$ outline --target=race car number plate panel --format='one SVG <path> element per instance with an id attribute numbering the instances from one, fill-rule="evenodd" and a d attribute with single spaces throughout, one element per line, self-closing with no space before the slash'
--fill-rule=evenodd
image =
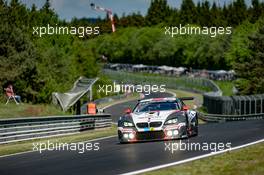
<path id="1" fill-rule="evenodd" d="M 154 128 L 153 127 L 147 128 L 149 127 L 145 128 L 144 127 L 144 131 L 154 131 Z"/>

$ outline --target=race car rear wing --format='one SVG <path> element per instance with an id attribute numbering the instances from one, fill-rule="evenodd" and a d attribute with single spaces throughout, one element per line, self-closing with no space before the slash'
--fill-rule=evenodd
<path id="1" fill-rule="evenodd" d="M 179 97 L 179 99 L 183 101 L 194 100 L 194 97 Z"/>
<path id="2" fill-rule="evenodd" d="M 156 98 L 142 99 L 144 100 L 140 99 L 137 101 L 142 102 L 152 102 L 167 101 L 172 101 L 178 99 L 182 101 L 193 100 L 194 100 L 194 97 L 178 97 L 180 98 L 174 97 L 167 97 L 163 98 Z"/>

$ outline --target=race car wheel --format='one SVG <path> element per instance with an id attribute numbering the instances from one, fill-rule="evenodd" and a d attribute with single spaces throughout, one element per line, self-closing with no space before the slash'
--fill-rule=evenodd
<path id="1" fill-rule="evenodd" d="M 193 119 L 190 124 L 190 136 L 197 136 L 198 134 L 198 118 L 197 113 L 196 115 Z"/>
<path id="2" fill-rule="evenodd" d="M 119 142 L 122 143 L 120 144 L 125 143 L 122 139 L 122 135 L 121 131 L 118 131 L 118 136 Z"/>

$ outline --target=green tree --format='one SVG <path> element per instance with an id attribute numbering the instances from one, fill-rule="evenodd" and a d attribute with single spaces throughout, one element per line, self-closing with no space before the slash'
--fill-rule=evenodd
<path id="1" fill-rule="evenodd" d="M 233 15 L 232 16 L 233 24 L 237 25 L 242 23 L 247 17 L 247 8 L 244 0 L 236 0 L 238 1 L 234 1 L 233 4 L 233 8 L 231 9 L 233 13 L 232 13 Z"/>
<path id="2" fill-rule="evenodd" d="M 252 24 L 251 22 L 247 21 L 244 22 L 240 25 L 235 28 L 235 30 L 233 30 L 231 42 L 227 52 L 225 53 L 225 57 L 228 65 L 231 66 L 236 60 L 238 58 L 242 61 L 246 58 L 250 56 L 250 52 L 248 48 L 251 42 L 249 39 L 249 36 L 257 32 L 264 24 L 264 18 L 260 18 L 256 23 Z"/>
<path id="3" fill-rule="evenodd" d="M 262 27 L 257 34 L 250 36 L 249 39 L 252 42 L 249 47 L 250 53 L 251 54 L 247 57 L 242 59 L 238 58 L 237 59 L 236 63 L 234 64 L 234 68 L 239 79 L 237 80 L 236 85 L 238 89 L 240 94 L 253 94 L 264 93 L 264 27 Z"/>
<path id="4" fill-rule="evenodd" d="M 32 34 L 32 27 L 58 24 L 68 25 L 68 23 L 59 19 L 56 13 L 51 8 L 48 0 L 45 4 L 39 11 L 34 4 L 31 9 L 27 9 L 19 0 L 12 0 L 10 3 L 0 0 L 0 27 L 0 79 L 1 93 L 5 84 L 11 82 L 14 86 L 17 93 L 22 96 L 23 101 L 37 103 L 50 102 L 52 92 L 57 91 L 63 92 L 69 89 L 74 81 L 80 76 L 93 77 L 97 76 L 98 72 L 98 66 L 96 62 L 97 57 L 94 46 L 87 45 L 85 41 L 80 40 L 78 37 L 69 35 L 47 35 L 40 38 Z"/>
<path id="5" fill-rule="evenodd" d="M 260 4 L 259 0 L 252 0 L 252 8 L 250 8 L 250 11 L 249 9 L 251 16 L 251 22 L 254 22 L 258 20 L 258 19 L 262 14 L 262 12 L 264 12 L 263 5 L 261 8 L 261 2 Z M 263 8 L 263 11 L 262 10 Z"/>
<path id="6" fill-rule="evenodd" d="M 51 9 L 51 7 L 50 0 L 46 0 L 45 4 L 43 6 L 40 10 L 41 16 L 41 24 L 45 24 L 45 25 L 49 24 L 54 25 L 59 23 L 58 15 L 55 13 L 54 9 Z"/>
<path id="7" fill-rule="evenodd" d="M 178 9 L 173 9 L 171 14 L 169 18 L 168 19 L 168 25 L 172 26 L 176 26 L 175 25 L 180 23 L 180 14 Z"/>
<path id="8" fill-rule="evenodd" d="M 210 4 L 207 0 L 203 2 L 200 8 L 197 8 L 198 11 L 199 9 L 198 20 L 200 25 L 203 26 L 211 26 L 212 24 L 211 25 L 212 21 L 212 18 L 210 12 Z"/>
<path id="9" fill-rule="evenodd" d="M 4 0 L 0 0 L 0 8 L 4 8 L 5 4 L 5 1 Z"/>
<path id="10" fill-rule="evenodd" d="M 197 22 L 197 13 L 195 5 L 193 1 L 191 0 L 183 0 L 181 5 L 180 16 L 180 20 L 182 24 L 193 24 Z"/>
<path id="11" fill-rule="evenodd" d="M 214 1 L 212 7 L 210 11 L 210 15 L 212 20 L 212 26 L 225 26 L 225 24 L 223 24 L 221 9 L 221 8 L 216 5 L 216 1 L 215 3 Z"/>
<path id="12" fill-rule="evenodd" d="M 167 20 L 171 14 L 171 10 L 168 5 L 167 2 L 167 0 L 152 0 L 149 8 L 145 19 L 148 26 L 155 25 L 163 22 L 167 22 Z"/>
<path id="13" fill-rule="evenodd" d="M 36 67 L 36 62 L 38 58 L 38 55 L 34 46 L 29 37 L 25 34 L 24 34 L 22 30 L 18 28 L 13 24 L 4 23 L 2 20 L 0 23 L 1 28 L 0 29 L 0 73 L 1 71 L 0 78 L 1 86 L 3 87 L 6 83 L 10 82 L 14 84 L 15 89 L 17 93 L 21 95 L 23 99 L 28 99 L 26 100 L 32 101 L 34 98 L 36 90 L 36 80 L 37 76 Z"/>

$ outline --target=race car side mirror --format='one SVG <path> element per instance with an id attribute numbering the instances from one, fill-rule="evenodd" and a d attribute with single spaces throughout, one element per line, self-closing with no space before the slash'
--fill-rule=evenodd
<path id="1" fill-rule="evenodd" d="M 126 108 L 124 112 L 126 113 L 124 114 L 129 114 L 133 111 L 129 108 L 128 108 L 127 109 Z"/>
<path id="2" fill-rule="evenodd" d="M 184 104 L 183 109 L 185 111 L 189 110 L 189 108 L 186 104 L 185 106 Z"/>

